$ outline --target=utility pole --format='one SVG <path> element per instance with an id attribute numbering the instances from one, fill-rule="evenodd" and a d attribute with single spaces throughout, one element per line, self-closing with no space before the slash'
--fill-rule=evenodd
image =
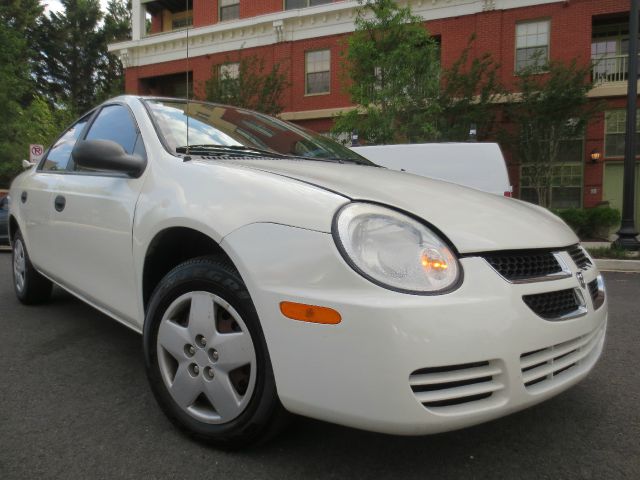
<path id="1" fill-rule="evenodd" d="M 626 130 L 624 170 L 623 177 L 623 197 L 621 227 L 617 233 L 619 238 L 614 242 L 617 247 L 629 250 L 640 250 L 640 243 L 637 238 L 638 234 L 635 224 L 634 216 L 635 198 L 636 129 L 636 116 L 638 69 L 638 6 L 639 0 L 631 0 L 631 7 L 629 25 L 629 61 Z"/>

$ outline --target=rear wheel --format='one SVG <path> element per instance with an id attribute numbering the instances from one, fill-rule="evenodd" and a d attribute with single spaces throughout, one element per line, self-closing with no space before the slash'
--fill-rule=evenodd
<path id="1" fill-rule="evenodd" d="M 30 305 L 44 303 L 50 299 L 53 283 L 37 272 L 31 263 L 21 234 L 18 230 L 14 238 L 12 252 L 13 266 L 14 289 L 17 297 L 23 304 Z"/>
<path id="2" fill-rule="evenodd" d="M 264 338 L 256 312 L 247 290 L 238 273 L 229 265 L 210 257 L 204 257 L 183 263 L 170 272 L 161 282 L 152 296 L 145 323 L 144 342 L 148 377 L 157 400 L 164 411 L 177 426 L 194 436 L 227 448 L 237 448 L 259 441 L 276 433 L 286 415 L 277 397 L 274 378 Z"/>

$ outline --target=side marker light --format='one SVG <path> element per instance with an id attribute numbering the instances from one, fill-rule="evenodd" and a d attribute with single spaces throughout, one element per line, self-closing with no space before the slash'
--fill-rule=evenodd
<path id="1" fill-rule="evenodd" d="M 333 325 L 341 323 L 341 316 L 337 311 L 330 308 L 284 301 L 280 303 L 280 310 L 285 317 L 295 320 L 312 323 L 329 324 Z"/>

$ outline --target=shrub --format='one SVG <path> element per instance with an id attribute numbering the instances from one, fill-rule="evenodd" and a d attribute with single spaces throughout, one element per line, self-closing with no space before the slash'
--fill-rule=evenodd
<path id="1" fill-rule="evenodd" d="M 607 247 L 589 248 L 587 249 L 590 255 L 594 258 L 601 258 L 622 259 L 626 259 L 633 258 L 633 253 L 623 249 L 618 248 L 611 246 L 613 247 Z"/>
<path id="2" fill-rule="evenodd" d="M 577 208 L 558 210 L 554 210 L 554 213 L 564 220 L 574 231 L 580 238 L 607 238 L 611 228 L 619 224 L 620 220 L 620 212 L 616 209 L 605 206 L 600 206 L 595 208 L 585 209 L 577 209 Z"/>
<path id="3" fill-rule="evenodd" d="M 587 210 L 587 222 L 586 227 L 588 236 L 596 238 L 607 238 L 611 228 L 619 224 L 621 220 L 621 216 L 619 211 L 610 207 L 600 206 Z"/>
<path id="4" fill-rule="evenodd" d="M 569 208 L 571 209 L 556 210 L 552 211 L 558 216 L 573 229 L 576 234 L 581 237 L 583 236 L 583 233 L 587 224 L 587 215 L 585 209 Z"/>

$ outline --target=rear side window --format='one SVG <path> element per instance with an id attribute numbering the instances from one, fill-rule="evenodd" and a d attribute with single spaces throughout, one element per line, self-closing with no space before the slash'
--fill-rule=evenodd
<path id="1" fill-rule="evenodd" d="M 136 142 L 138 136 L 136 127 L 127 108 L 120 105 L 111 105 L 103 108 L 100 112 L 87 133 L 86 140 L 111 140 L 121 145 L 128 154 L 134 153 Z"/>
<path id="2" fill-rule="evenodd" d="M 51 148 L 48 153 L 42 167 L 42 171 L 63 171 L 67 168 L 73 148 L 89 119 L 90 114 L 77 122 L 64 133 L 55 143 Z"/>

